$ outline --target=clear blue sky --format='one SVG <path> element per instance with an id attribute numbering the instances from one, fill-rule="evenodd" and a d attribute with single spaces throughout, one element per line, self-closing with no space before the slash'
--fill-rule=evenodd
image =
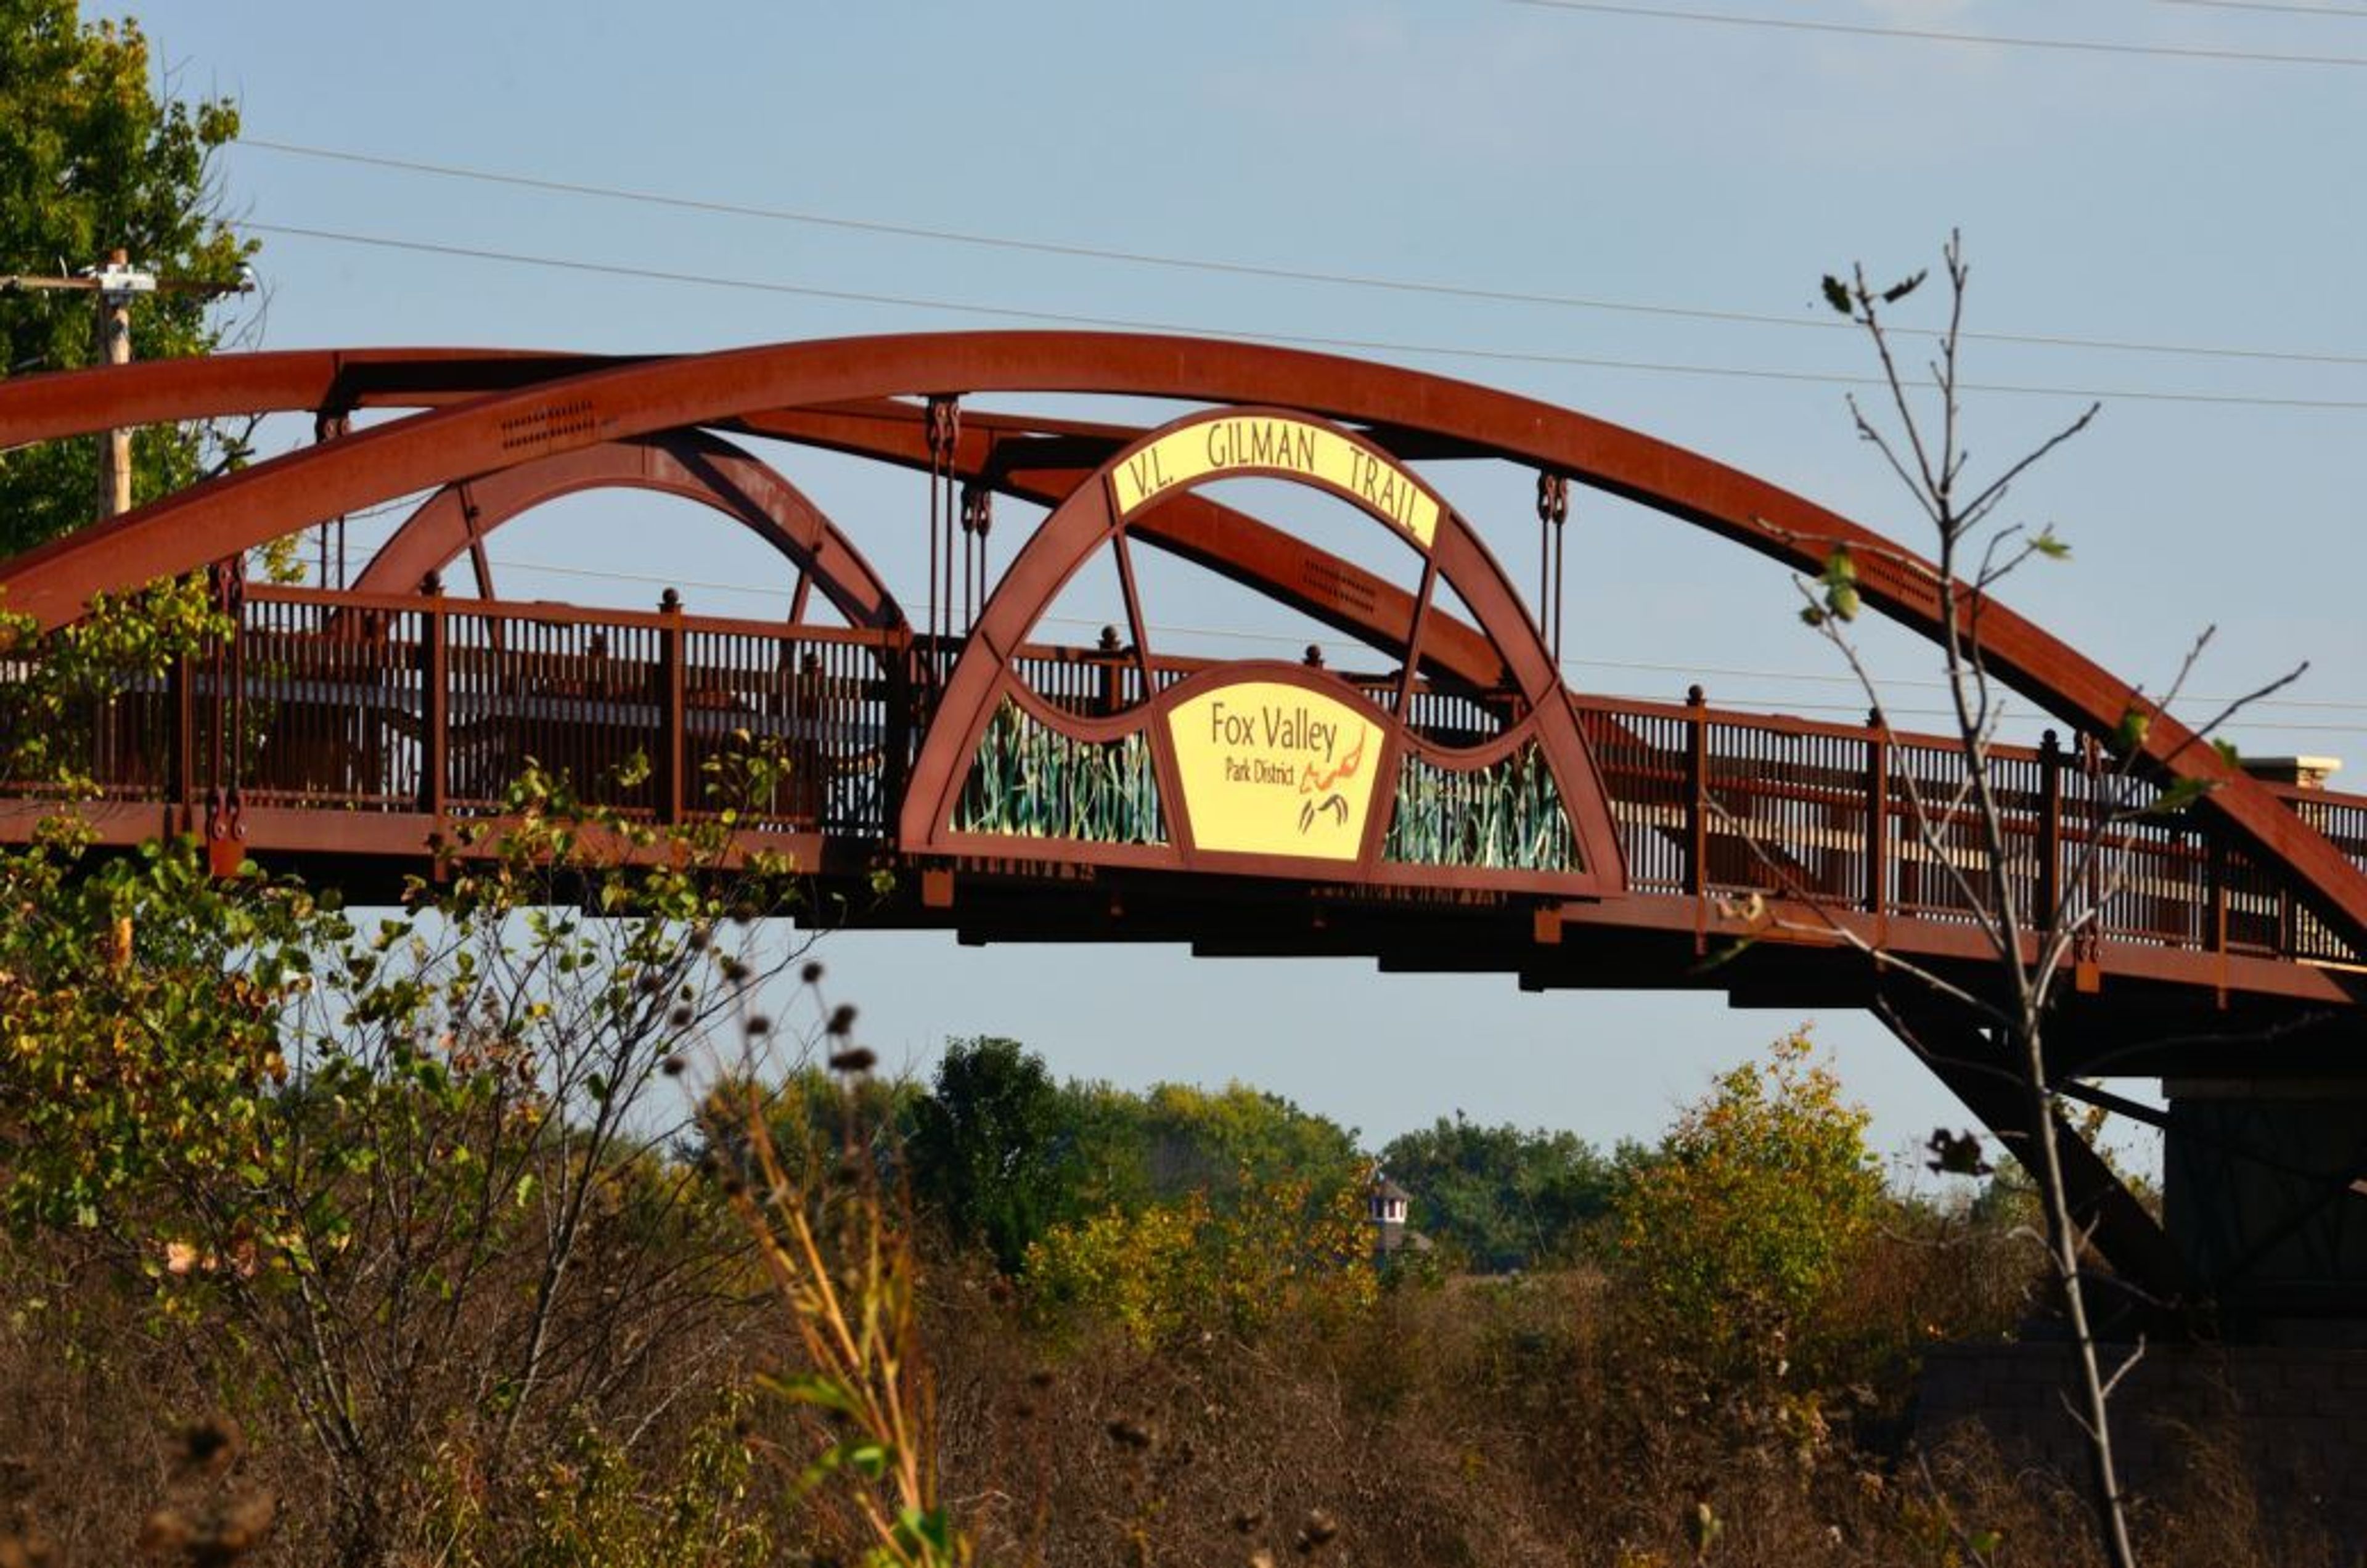
<path id="1" fill-rule="evenodd" d="M 774 285 L 738 289 L 266 232 L 268 346 L 391 343 L 652 350 L 1078 316 L 1209 332 L 1393 344 L 1371 355 L 1522 390 L 1653 433 L 1754 471 L 1921 545 L 1903 497 L 1850 432 L 1841 398 L 1869 355 L 1817 302 L 1818 276 L 1858 257 L 1885 276 L 1929 265 L 1952 225 L 1968 237 L 1976 331 L 2141 346 L 1978 342 L 1970 402 L 1975 459 L 2008 457 L 2101 395 L 2100 423 L 2020 490 L 2016 515 L 2057 525 L 2077 552 L 2009 596 L 2114 670 L 2157 685 L 2205 624 L 2221 628 L 2195 689 L 2227 694 L 2308 659 L 2310 675 L 2238 734 L 2247 751 L 2348 754 L 2367 788 L 2367 673 L 2357 601 L 2367 576 L 2359 465 L 2367 446 L 2367 3 L 2325 0 L 2316 16 L 2232 0 L 1689 0 L 1682 6 L 1544 6 L 1485 0 L 1000 6 L 292 5 L 155 0 L 138 7 L 180 92 L 235 95 L 252 140 L 907 228 L 1560 299 L 1505 300 L 1179 268 L 527 189 L 243 146 L 221 161 L 225 206 L 255 224 Z M 1638 1137 L 1795 1018 L 1727 1011 L 1716 998 L 1520 994 L 1509 979 L 1378 976 L 1359 964 L 1197 963 L 1164 950 L 956 948 L 947 939 L 833 938 L 829 958 L 885 1053 L 923 1066 L 949 1033 L 1006 1032 L 1082 1077 L 1251 1080 L 1383 1138 L 1444 1111 Z M 1672 697 L 1696 678 L 1717 698 L 1810 714 L 1864 706 L 1793 614 L 1782 574 L 1663 518 L 1580 496 L 1568 583 L 1572 679 L 1593 689 Z M 643 604 L 674 581 L 695 609 L 777 614 L 769 563 L 690 513 L 643 508 L 583 503 L 515 527 L 494 550 L 510 593 Z M 787 464 L 900 583 L 920 577 L 922 485 L 797 459 Z M 1868 1021 L 1817 1020 L 1889 1148 L 1960 1114 Z M 1438 476 L 1524 577 L 1528 497 Z M 1214 631 L 1258 631 L 1229 601 L 1182 602 L 1174 615 Z M 1901 683 L 1931 676 L 1927 653 L 1875 636 L 1880 667 Z M 1893 709 L 1929 706 L 1930 692 L 1899 683 Z"/>

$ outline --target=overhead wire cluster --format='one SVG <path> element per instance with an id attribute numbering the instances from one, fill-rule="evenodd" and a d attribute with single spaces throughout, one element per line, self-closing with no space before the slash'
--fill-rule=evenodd
<path id="1" fill-rule="evenodd" d="M 2231 63 L 2346 69 L 2367 67 L 2367 57 L 2311 51 L 2286 52 L 2229 47 L 2153 44 L 2120 40 L 1983 33 L 1786 17 L 1774 17 L 1601 0 L 1506 0 L 1512 4 L 1535 8 L 1713 26 L 2005 49 Z M 2356 16 L 2363 13 L 2294 5 L 2272 5 L 2264 0 L 2171 0 L 2175 3 L 2233 10 L 2283 11 L 2328 16 Z"/>
<path id="2" fill-rule="evenodd" d="M 968 246 L 1183 271 L 1569 310 L 1617 313 L 1829 334 L 1849 325 L 1831 317 L 1618 299 L 1341 270 L 1284 266 L 1221 257 L 1174 254 L 856 218 L 811 210 L 675 195 L 253 137 L 239 145 L 267 152 L 439 178 L 665 209 Z M 788 296 L 1048 325 L 1227 336 L 1297 347 L 1669 375 L 1872 388 L 1883 383 L 1872 375 L 1769 367 L 1696 363 L 1331 334 L 1286 333 L 1221 325 L 1066 310 L 625 264 L 323 227 L 255 220 L 243 226 L 260 234 L 650 282 Z M 2355 369 L 2367 367 L 2367 352 L 1966 330 L 1965 340 L 2021 346 Z M 2307 410 L 2367 411 L 2367 397 L 2279 396 L 2139 386 L 2064 385 L 1986 381 L 1963 383 L 1963 390 L 1988 394 Z M 1920 329 L 1901 328 L 1901 335 L 1935 336 Z"/>

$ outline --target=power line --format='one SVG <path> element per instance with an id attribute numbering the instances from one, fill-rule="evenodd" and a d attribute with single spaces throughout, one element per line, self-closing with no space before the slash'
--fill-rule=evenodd
<path id="1" fill-rule="evenodd" d="M 364 153 L 248 136 L 236 144 L 272 152 L 459 180 L 673 209 L 999 250 L 1214 274 L 1445 298 L 1822 332 L 1854 330 L 1848 323 L 1818 315 L 1800 316 L 1603 299 L 1162 254 L 945 229 L 610 186 Z M 2340 366 L 2367 366 L 2364 355 L 1965 330 L 1962 339 L 2016 345 Z M 1936 331 L 1899 327 L 1899 333 L 1936 338 Z"/>
<path id="2" fill-rule="evenodd" d="M 2276 13 L 2351 19 L 2367 19 L 2367 10 L 2334 6 L 2315 6 L 2301 4 L 2281 3 L 2277 0 L 2157 0 L 2157 3 L 2238 11 Z"/>
<path id="3" fill-rule="evenodd" d="M 2174 46 L 1955 32 L 1786 17 L 1754 17 L 1592 0 L 1505 0 L 1509 3 L 1537 8 L 1765 29 L 2044 51 L 2232 62 L 2355 68 L 2367 67 L 2367 57 L 2281 53 L 2204 46 Z"/>
<path id="4" fill-rule="evenodd" d="M 634 266 L 281 224 L 249 222 L 243 226 L 253 232 L 640 280 L 750 291 L 1068 326 L 1196 335 L 1222 331 L 1224 335 L 1289 346 L 1698 377 L 1859 387 L 1886 386 L 1874 376 L 1725 366 L 1710 366 L 1357 338 L 1245 331 L 955 300 Z M 2030 384 L 1961 382 L 1958 390 L 1988 394 L 2225 406 L 2367 412 L 2367 400 L 2298 398 L 2129 389 L 2104 389 Z"/>

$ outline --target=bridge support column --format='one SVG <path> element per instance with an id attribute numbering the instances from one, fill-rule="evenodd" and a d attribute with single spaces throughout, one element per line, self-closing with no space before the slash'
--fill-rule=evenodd
<path id="1" fill-rule="evenodd" d="M 2089 1303 L 2103 1332 L 2133 1320 L 2166 1329 L 2204 1296 L 2204 1285 L 2151 1213 L 2101 1156 L 2056 1117 L 2056 1145 L 2073 1221 L 2125 1288 L 2091 1292 Z M 2031 1146 L 2033 1105 L 2010 1056 L 1986 1029 L 1960 1011 L 1934 1007 L 1909 987 L 1897 987 L 1886 1000 L 1879 1016 L 2004 1146 L 2020 1159 Z"/>
<path id="2" fill-rule="evenodd" d="M 2327 1333 L 2367 1346 L 2367 1077 L 2323 1080 L 2172 1079 L 2164 1085 L 2170 1106 L 2164 1156 L 2164 1222 L 2173 1242 L 2197 1275 L 2216 1288 L 2225 1329 L 2236 1337 L 2324 1339 Z"/>

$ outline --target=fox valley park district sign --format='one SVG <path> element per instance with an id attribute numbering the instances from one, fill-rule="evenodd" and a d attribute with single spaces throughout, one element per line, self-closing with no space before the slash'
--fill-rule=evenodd
<path id="1" fill-rule="evenodd" d="M 1379 758 L 1379 726 L 1359 709 L 1298 684 L 1251 681 L 1219 686 L 1177 705 L 1168 715 L 1170 739 L 1195 844 L 1205 850 L 1353 861 L 1362 847 Z"/>
<path id="2" fill-rule="evenodd" d="M 1195 842 L 1204 850 L 1353 861 L 1363 846 L 1383 748 L 1379 716 L 1297 683 L 1250 680 L 1208 690 L 1175 705 L 1167 716 L 1169 736 Z M 1159 436 L 1115 465 L 1107 477 L 1113 509 L 1123 519 L 1175 489 L 1215 478 L 1256 475 L 1297 479 L 1331 491 L 1384 522 L 1425 551 L 1433 543 L 1443 508 L 1435 496 L 1403 468 L 1332 426 L 1279 414 L 1239 414 L 1195 422 Z"/>

